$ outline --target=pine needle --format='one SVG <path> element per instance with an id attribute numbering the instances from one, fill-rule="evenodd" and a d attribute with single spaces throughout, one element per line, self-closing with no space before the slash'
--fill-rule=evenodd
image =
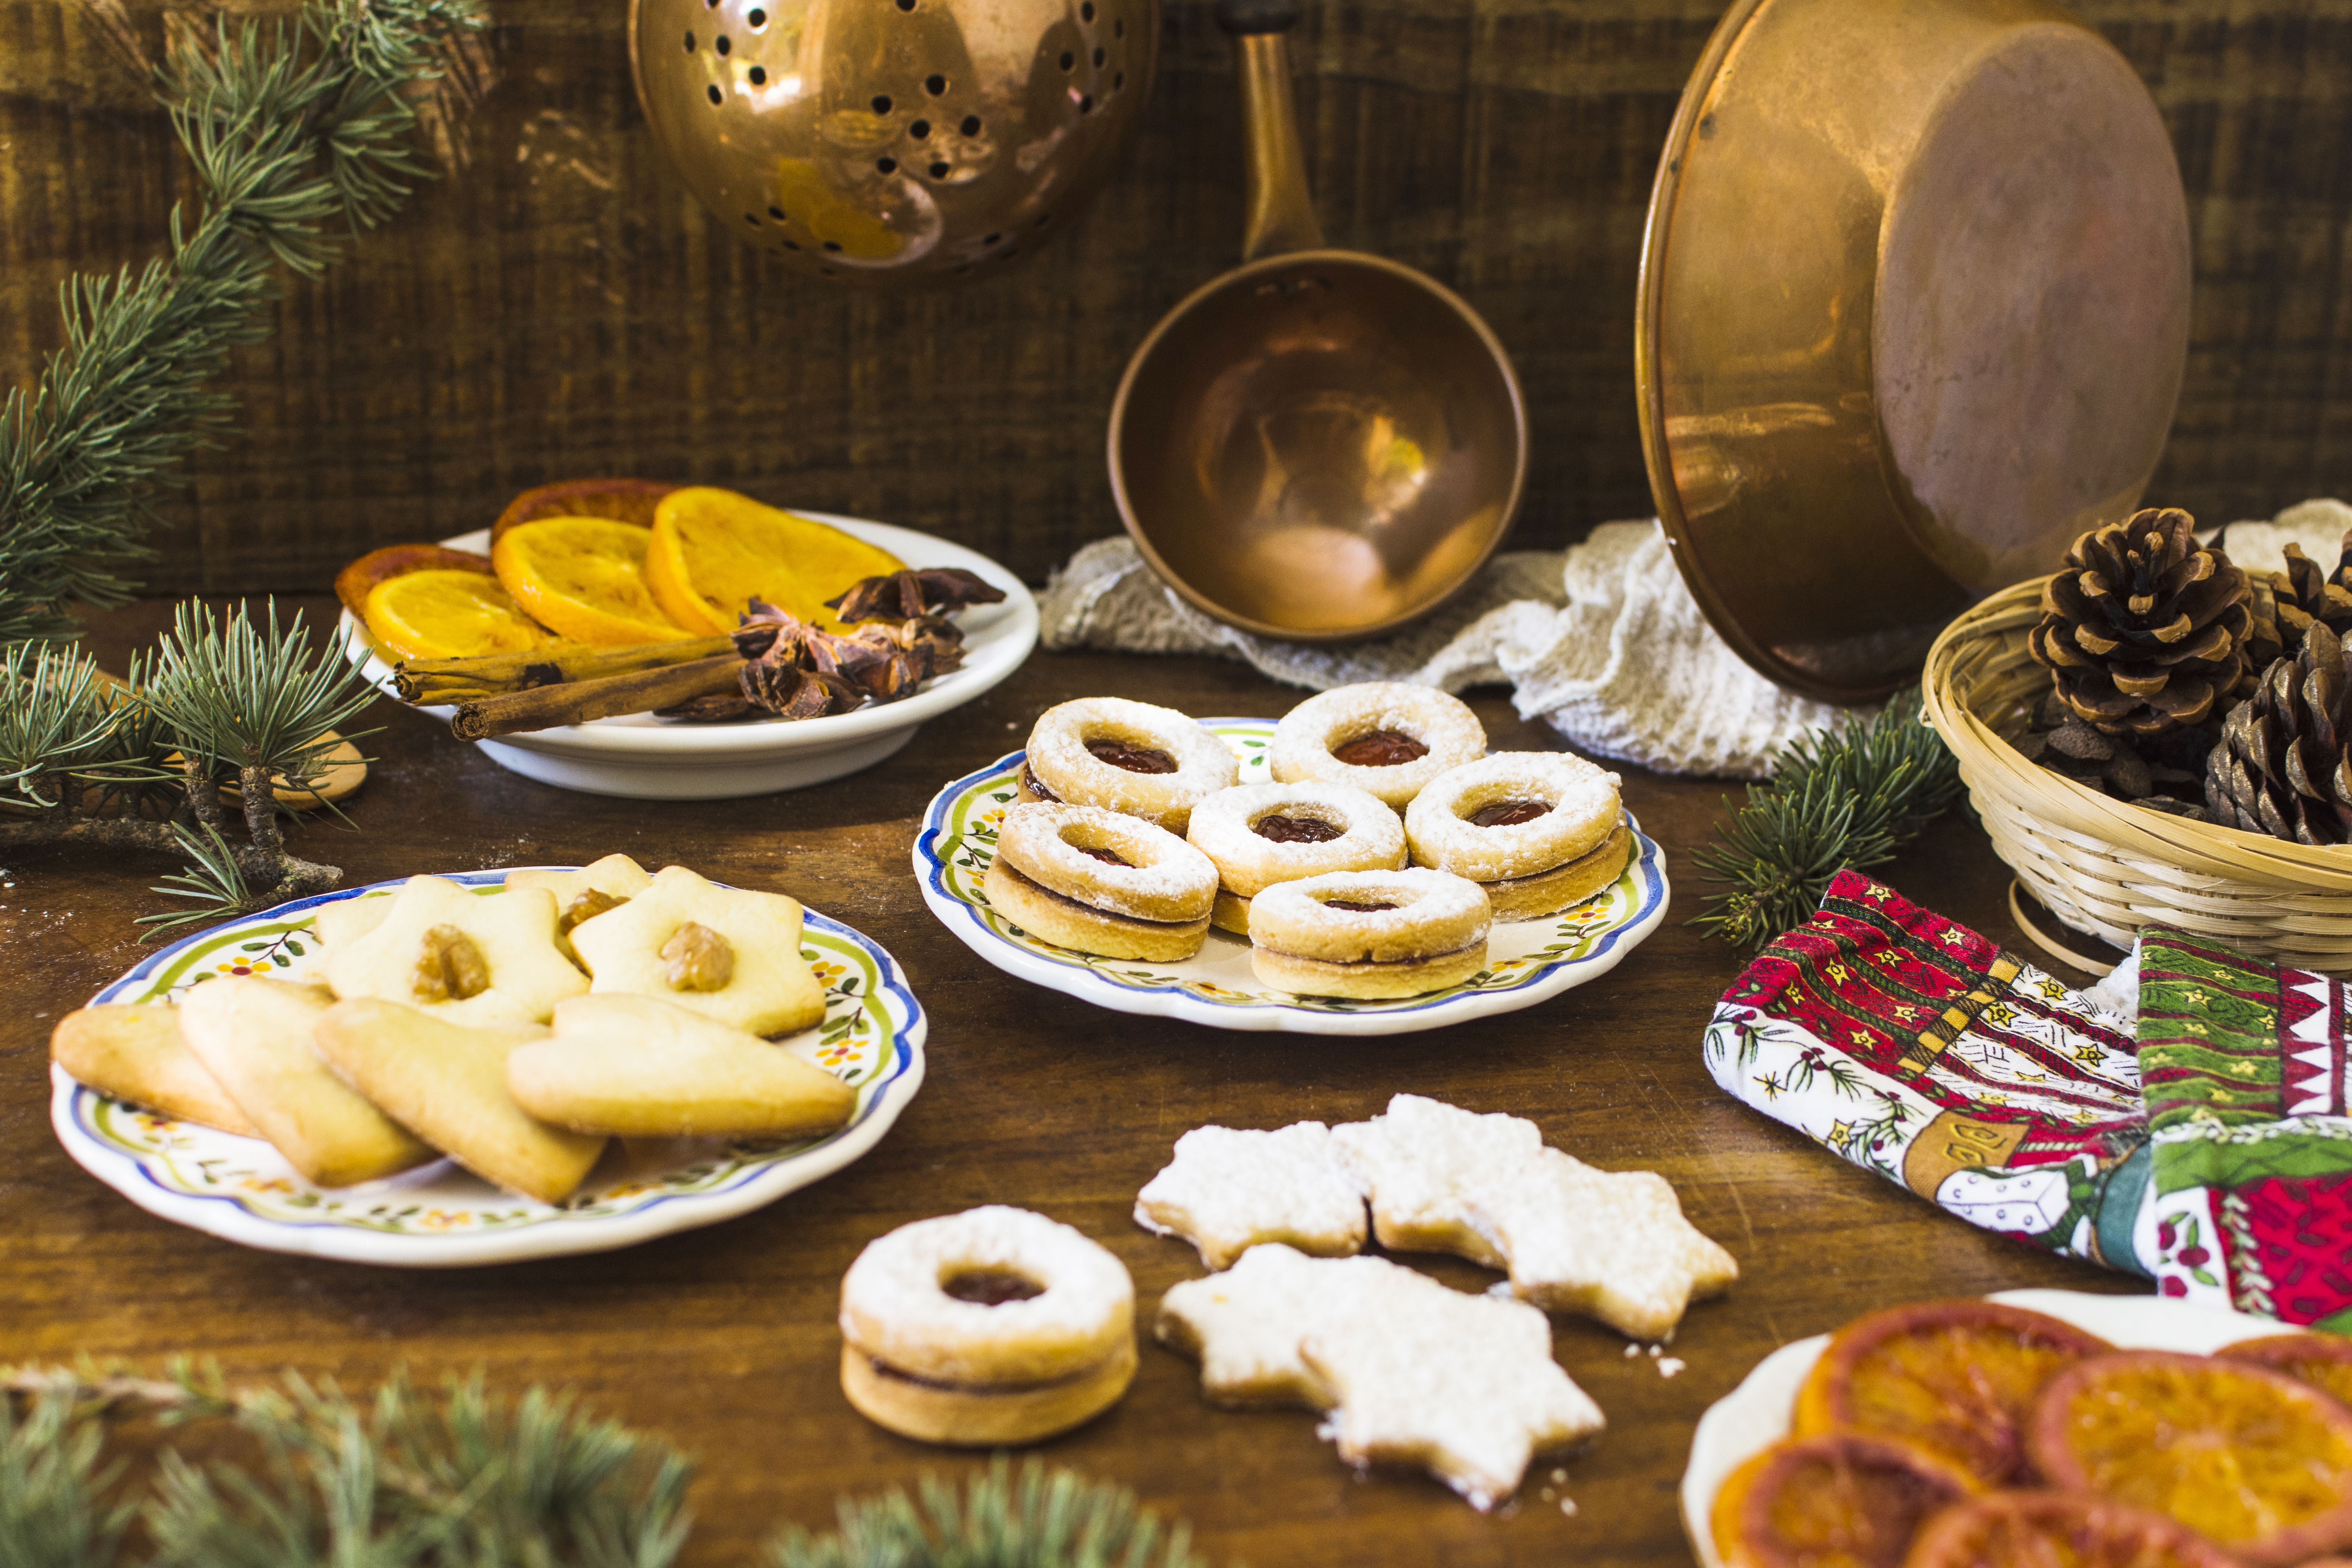
<path id="1" fill-rule="evenodd" d="M 1914 687 L 1895 695 L 1876 716 L 1802 737 L 1776 752 L 1771 778 L 1748 789 L 1748 803 L 1720 824 L 1714 842 L 1692 856 L 1704 881 L 1730 885 L 1732 891 L 1707 895 L 1705 910 L 1689 922 L 1743 949 L 1758 948 L 1811 917 L 1838 870 L 1884 864 L 1961 798 L 1957 760 L 1922 717 L 1920 692 Z"/>
<path id="2" fill-rule="evenodd" d="M 1029 1459 L 1015 1476 L 1006 1457 L 999 1455 L 987 1475 L 973 1479 L 961 1496 L 954 1484 L 928 1477 L 922 1481 L 920 1508 L 898 1489 L 871 1500 L 838 1505 L 839 1531 L 816 1538 L 795 1527 L 771 1545 L 766 1568 L 1207 1568 L 1191 1550 L 1188 1527 L 1180 1524 L 1166 1531 L 1125 1487 L 1089 1481 L 1075 1471 Z"/>

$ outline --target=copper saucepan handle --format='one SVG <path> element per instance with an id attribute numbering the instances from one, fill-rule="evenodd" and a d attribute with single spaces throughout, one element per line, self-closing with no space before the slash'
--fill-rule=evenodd
<path id="1" fill-rule="evenodd" d="M 1298 0 L 1218 0 L 1215 15 L 1220 28 L 1234 37 L 1246 155 L 1245 213 L 1243 261 L 1323 247 L 1323 238 L 1309 193 L 1302 154 L 1285 34 L 1299 18 Z"/>

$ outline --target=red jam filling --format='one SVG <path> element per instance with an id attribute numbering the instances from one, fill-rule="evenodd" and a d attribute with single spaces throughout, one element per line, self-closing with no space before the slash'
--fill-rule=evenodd
<path id="1" fill-rule="evenodd" d="M 1312 817 L 1297 817 L 1281 814 L 1270 814 L 1251 824 L 1251 829 L 1258 837 L 1276 843 L 1312 843 L 1330 841 L 1344 837 L 1342 828 Z"/>
<path id="2" fill-rule="evenodd" d="M 1080 847 L 1081 853 L 1106 864 L 1126 867 L 1132 864 L 1115 853 L 1107 849 Z"/>
<path id="3" fill-rule="evenodd" d="M 1337 760 L 1350 766 L 1381 767 L 1402 765 L 1425 756 L 1430 749 L 1417 739 L 1392 730 L 1376 730 L 1351 739 L 1331 749 L 1331 755 Z"/>
<path id="4" fill-rule="evenodd" d="M 1371 912 L 1391 910 L 1400 906 L 1386 902 L 1362 902 L 1349 900 L 1333 900 L 1325 901 L 1324 908 L 1360 912 Z"/>
<path id="5" fill-rule="evenodd" d="M 1003 1271 L 975 1271 L 958 1275 L 942 1283 L 941 1288 L 946 1294 L 958 1300 L 990 1306 L 1032 1299 L 1044 1294 L 1042 1288 L 1023 1276 Z"/>
<path id="6" fill-rule="evenodd" d="M 1108 739 L 1094 739 L 1085 742 L 1085 748 L 1093 756 L 1109 765 L 1129 772 L 1149 774 L 1164 774 L 1178 772 L 1178 763 L 1165 752 L 1149 747 L 1136 747 Z"/>
<path id="7" fill-rule="evenodd" d="M 1484 827 L 1512 826 L 1534 820 L 1549 814 L 1552 807 L 1547 803 L 1533 801 L 1507 801 L 1494 803 L 1480 808 L 1466 818 L 1473 825 Z"/>

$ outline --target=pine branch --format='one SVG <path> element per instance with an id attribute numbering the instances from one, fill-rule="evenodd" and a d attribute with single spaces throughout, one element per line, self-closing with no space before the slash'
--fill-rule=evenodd
<path id="1" fill-rule="evenodd" d="M 1777 752 L 1771 778 L 1749 788 L 1748 803 L 1719 826 L 1715 842 L 1693 854 L 1703 880 L 1731 885 L 1733 891 L 1707 895 L 1706 910 L 1689 922 L 1743 949 L 1759 947 L 1811 917 L 1832 877 L 1843 868 L 1864 868 L 1887 861 L 1958 801 L 1962 789 L 1956 759 L 1921 716 L 1921 696 L 1916 687 L 1895 695 L 1876 716 L 1805 736 Z"/>
<path id="2" fill-rule="evenodd" d="M 305 11 L 300 30 L 220 22 L 209 51 L 190 41 L 177 47 L 159 85 L 177 133 L 196 166 L 204 201 L 192 227 L 172 214 L 170 256 L 109 276 L 76 275 L 60 289 L 66 344 L 48 358 L 31 393 L 13 387 L 0 402 L 0 643 L 76 635 L 67 606 L 125 603 L 136 586 L 119 575 L 123 563 L 152 554 L 142 542 L 149 489 L 162 473 L 226 425 L 234 400 L 210 385 L 234 348 L 267 336 L 263 308 L 276 298 L 275 264 L 314 274 L 339 255 L 325 230 L 338 216 L 359 227 L 391 216 L 423 171 L 404 141 L 416 118 L 409 93 L 436 77 L 457 40 L 485 24 L 477 0 L 321 0 Z"/>
<path id="3" fill-rule="evenodd" d="M 921 1508 L 897 1489 L 874 1500 L 839 1504 L 839 1531 L 819 1538 L 792 1528 L 772 1544 L 766 1568 L 1207 1568 L 1191 1551 L 1188 1528 L 1181 1524 L 1167 1532 L 1126 1488 L 1088 1481 L 1076 1472 L 1030 1459 L 1014 1479 L 1008 1458 L 1000 1455 L 987 1476 L 974 1479 L 961 1497 L 952 1484 L 928 1476 L 921 1484 Z"/>

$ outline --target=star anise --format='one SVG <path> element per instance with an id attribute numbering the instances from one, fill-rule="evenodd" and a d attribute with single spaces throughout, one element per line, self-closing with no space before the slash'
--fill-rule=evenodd
<path id="1" fill-rule="evenodd" d="M 940 618 L 973 605 L 1000 603 L 1006 595 L 970 571 L 951 567 L 900 571 L 864 579 L 827 604 L 844 622 Z"/>

